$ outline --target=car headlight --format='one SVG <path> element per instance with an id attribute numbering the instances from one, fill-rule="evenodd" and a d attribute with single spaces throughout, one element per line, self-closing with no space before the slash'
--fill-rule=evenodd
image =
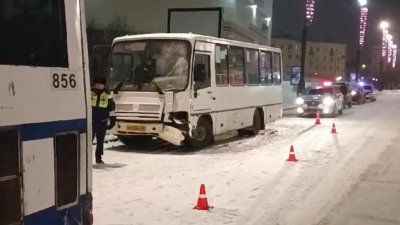
<path id="1" fill-rule="evenodd" d="M 295 101 L 296 104 L 300 105 L 304 104 L 304 99 L 300 97 L 298 97 Z"/>
<path id="2" fill-rule="evenodd" d="M 358 93 L 356 91 L 352 90 L 351 93 L 352 96 L 354 96 Z"/>
<path id="3" fill-rule="evenodd" d="M 327 97 L 323 99 L 323 104 L 325 105 L 329 105 L 327 106 L 334 104 L 334 102 L 333 98 L 329 97 Z"/>

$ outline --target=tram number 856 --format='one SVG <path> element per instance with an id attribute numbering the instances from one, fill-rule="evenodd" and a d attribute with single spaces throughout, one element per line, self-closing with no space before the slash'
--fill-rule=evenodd
<path id="1" fill-rule="evenodd" d="M 74 89 L 77 87 L 76 76 L 75 74 L 69 74 L 63 73 L 61 74 L 56 73 L 52 74 L 52 87 L 56 89 L 61 89 L 59 88 L 66 89 Z"/>

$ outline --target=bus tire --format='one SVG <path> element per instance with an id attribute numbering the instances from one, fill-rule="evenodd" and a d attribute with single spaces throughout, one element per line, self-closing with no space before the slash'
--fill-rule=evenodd
<path id="1" fill-rule="evenodd" d="M 205 118 L 206 117 L 202 117 L 198 120 L 195 135 L 194 137 L 190 138 L 188 142 L 189 146 L 195 149 L 199 149 L 204 148 L 211 144 L 214 138 L 213 135 L 213 129 L 212 124 L 210 120 Z"/>
<path id="2" fill-rule="evenodd" d="M 240 137 L 241 136 L 249 135 L 253 136 L 257 135 L 260 131 L 262 127 L 262 120 L 261 115 L 259 110 L 256 110 L 253 115 L 253 123 L 252 127 L 243 129 L 240 129 L 237 131 Z"/>
<path id="3" fill-rule="evenodd" d="M 253 119 L 253 125 L 251 130 L 250 131 L 250 135 L 258 135 L 262 127 L 262 120 L 261 115 L 259 110 L 257 110 L 254 112 Z"/>

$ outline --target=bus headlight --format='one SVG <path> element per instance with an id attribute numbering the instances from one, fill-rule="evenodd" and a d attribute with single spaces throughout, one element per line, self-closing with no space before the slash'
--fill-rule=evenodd
<path id="1" fill-rule="evenodd" d="M 304 99 L 300 97 L 298 97 L 295 101 L 295 102 L 297 105 L 301 105 L 304 104 Z"/>
<path id="2" fill-rule="evenodd" d="M 329 97 L 327 97 L 323 99 L 323 104 L 329 106 L 334 104 L 334 102 L 333 98 Z"/>

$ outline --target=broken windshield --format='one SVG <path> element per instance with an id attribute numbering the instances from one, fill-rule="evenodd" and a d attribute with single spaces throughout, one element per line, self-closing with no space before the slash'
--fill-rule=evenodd
<path id="1" fill-rule="evenodd" d="M 189 42 L 178 40 L 150 40 L 142 41 L 137 41 L 121 42 L 114 45 L 112 51 L 109 68 L 108 81 L 109 88 L 114 89 L 119 85 L 121 91 L 157 91 L 157 86 L 162 90 L 185 90 L 188 81 L 189 71 L 190 47 Z"/>

